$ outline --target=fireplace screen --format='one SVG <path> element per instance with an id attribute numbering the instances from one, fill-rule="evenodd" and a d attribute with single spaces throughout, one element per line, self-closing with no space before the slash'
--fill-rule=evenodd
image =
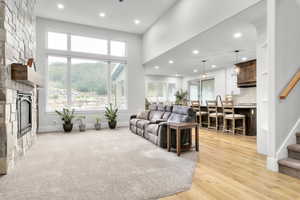
<path id="1" fill-rule="evenodd" d="M 28 93 L 24 93 L 18 92 L 17 103 L 17 109 L 18 127 L 18 138 L 22 137 L 24 135 L 32 129 L 32 94 Z"/>

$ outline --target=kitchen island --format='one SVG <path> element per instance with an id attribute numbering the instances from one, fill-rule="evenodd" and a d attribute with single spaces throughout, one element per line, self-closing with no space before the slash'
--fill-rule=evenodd
<path id="1" fill-rule="evenodd" d="M 257 120 L 256 113 L 256 106 L 254 105 L 236 105 L 234 106 L 235 114 L 241 114 L 246 116 L 246 135 L 249 136 L 256 136 L 257 130 L 257 125 L 256 118 Z M 222 106 L 218 106 L 218 112 L 222 113 L 223 111 L 223 110 Z M 207 107 L 205 106 L 201 106 L 201 111 L 207 111 Z M 237 122 L 236 125 L 239 126 L 241 125 L 239 121 L 240 120 L 235 121 Z M 231 124 L 229 124 L 230 129 L 231 128 Z M 206 121 L 205 119 L 202 120 Z"/>

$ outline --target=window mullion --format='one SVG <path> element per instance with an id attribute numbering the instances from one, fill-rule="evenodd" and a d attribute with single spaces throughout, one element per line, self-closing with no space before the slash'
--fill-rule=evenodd
<path id="1" fill-rule="evenodd" d="M 72 105 L 71 87 L 71 57 L 69 56 L 68 55 L 67 71 L 67 102 L 69 107 L 73 106 Z"/>
<path id="2" fill-rule="evenodd" d="M 108 99 L 108 103 L 111 103 L 112 96 L 111 83 L 111 61 L 108 61 L 107 64 L 107 83 L 108 89 L 107 87 Z"/>

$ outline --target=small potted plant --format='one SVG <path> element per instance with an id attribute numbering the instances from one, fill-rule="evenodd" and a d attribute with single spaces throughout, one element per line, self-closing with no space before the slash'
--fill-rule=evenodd
<path id="1" fill-rule="evenodd" d="M 75 112 L 74 108 L 73 110 L 66 109 L 68 108 L 63 108 L 63 111 L 61 112 L 56 110 L 55 112 L 60 116 L 62 121 L 64 122 L 63 124 L 63 128 L 65 132 L 71 132 L 73 128 L 73 124 L 72 121 L 75 117 L 74 112 Z"/>
<path id="2" fill-rule="evenodd" d="M 175 95 L 176 99 L 175 104 L 178 105 L 186 105 L 187 103 L 187 97 L 188 93 L 187 91 L 179 90 L 178 90 Z"/>
<path id="3" fill-rule="evenodd" d="M 104 114 L 108 122 L 109 128 L 111 129 L 115 129 L 117 124 L 117 116 L 118 108 L 113 108 L 112 104 L 110 104 L 109 107 L 104 108 L 106 109 Z"/>
<path id="4" fill-rule="evenodd" d="M 96 117 L 95 129 L 98 130 L 102 129 L 101 128 L 101 118 L 100 117 Z"/>
<path id="5" fill-rule="evenodd" d="M 84 122 L 84 120 L 87 118 L 84 116 L 78 116 L 77 119 L 79 122 L 79 130 L 80 132 L 84 132 L 86 130 L 86 126 Z"/>

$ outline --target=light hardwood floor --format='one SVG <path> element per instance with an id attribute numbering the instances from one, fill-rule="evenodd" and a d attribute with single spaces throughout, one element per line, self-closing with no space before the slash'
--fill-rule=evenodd
<path id="1" fill-rule="evenodd" d="M 200 129 L 200 143 L 199 160 L 194 175 L 192 186 L 190 190 L 176 195 L 161 199 L 162 200 L 229 200 L 233 199 L 240 200 L 300 200 L 300 180 L 278 173 L 273 172 L 266 170 L 266 157 L 256 153 L 256 141 L 255 137 L 243 136 L 236 136 Z"/>

